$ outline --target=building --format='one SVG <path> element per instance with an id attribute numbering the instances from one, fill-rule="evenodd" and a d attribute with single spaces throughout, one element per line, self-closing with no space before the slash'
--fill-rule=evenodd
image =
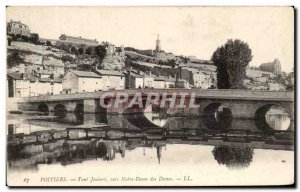
<path id="1" fill-rule="evenodd" d="M 55 43 L 58 45 L 71 45 L 77 47 L 94 46 L 96 46 L 100 43 L 95 39 L 90 39 L 79 37 L 70 36 L 63 34 L 59 37 L 59 40 Z"/>
<path id="2" fill-rule="evenodd" d="M 8 97 L 27 97 L 32 96 L 47 95 L 51 95 L 60 94 L 62 90 L 62 83 L 61 79 L 57 78 L 42 78 L 36 77 L 31 74 L 27 73 L 12 72 L 7 74 L 7 81 Z"/>
<path id="3" fill-rule="evenodd" d="M 175 79 L 170 77 L 156 76 L 154 76 L 154 80 L 152 84 L 152 87 L 158 89 L 166 89 L 170 88 L 175 87 Z"/>
<path id="4" fill-rule="evenodd" d="M 97 74 L 93 72 L 81 71 L 68 71 L 64 77 L 63 76 L 62 85 L 62 90 L 63 94 L 77 93 L 88 92 L 93 92 L 97 91 L 102 90 L 102 81 L 101 77 Z"/>
<path id="5" fill-rule="evenodd" d="M 144 86 L 144 79 L 143 75 L 139 74 L 139 73 L 132 70 L 130 70 L 126 72 L 125 77 L 125 88 L 128 89 L 143 88 Z"/>
<path id="6" fill-rule="evenodd" d="M 103 70 L 122 70 L 125 66 L 125 53 L 124 48 L 123 46 L 119 47 L 116 47 L 112 44 L 108 44 L 106 50 L 106 54 L 101 64 Z"/>
<path id="7" fill-rule="evenodd" d="M 157 36 L 156 45 L 155 49 L 154 54 L 153 54 L 156 59 L 164 61 L 172 60 L 176 60 L 176 56 L 175 55 L 171 53 L 167 53 L 162 50 L 161 47 L 161 42 L 159 38 L 159 33 Z"/>
<path id="8" fill-rule="evenodd" d="M 166 87 L 165 78 L 157 76 L 154 77 L 153 88 L 160 89 L 164 89 L 168 87 Z"/>
<path id="9" fill-rule="evenodd" d="M 260 69 L 263 71 L 271 72 L 272 73 L 276 75 L 281 73 L 281 64 L 279 60 L 279 59 L 276 58 L 273 62 L 268 63 L 264 63 L 260 65 Z"/>
<path id="10" fill-rule="evenodd" d="M 161 52 L 161 46 L 160 42 L 159 35 L 158 33 L 156 43 L 156 47 L 155 52 L 157 53 Z"/>
<path id="11" fill-rule="evenodd" d="M 151 75 L 151 70 L 149 74 L 145 74 L 144 72 L 143 79 L 144 77 L 143 84 L 144 82 L 143 87 L 146 88 L 152 88 L 154 85 L 154 76 Z"/>
<path id="12" fill-rule="evenodd" d="M 37 69 L 33 69 L 32 72 L 33 75 L 38 77 L 41 78 L 51 78 L 52 75 L 53 77 L 53 73 L 47 70 L 43 70 L 39 68 Z"/>
<path id="13" fill-rule="evenodd" d="M 254 79 L 264 77 L 269 78 L 273 78 L 274 76 L 275 75 L 271 72 L 264 71 L 260 70 L 251 69 L 247 69 L 246 72 L 246 76 Z"/>
<path id="14" fill-rule="evenodd" d="M 27 25 L 20 22 L 21 21 L 17 21 L 9 20 L 11 21 L 7 23 L 7 33 L 10 35 L 19 35 L 23 36 L 30 37 L 31 33 L 30 34 L 30 29 Z"/>
<path id="15" fill-rule="evenodd" d="M 39 79 L 35 79 L 35 81 L 30 81 L 29 91 L 30 95 L 28 96 L 50 95 L 54 95 L 61 94 L 62 92 L 62 80 L 59 78 L 53 78 L 55 79 L 49 78 L 37 78 Z"/>
<path id="16" fill-rule="evenodd" d="M 179 79 L 185 80 L 185 82 L 186 82 L 195 88 L 206 89 L 211 88 L 209 87 L 215 86 L 216 82 L 216 72 L 204 71 L 194 68 L 183 67 L 179 67 L 178 73 Z"/>
<path id="17" fill-rule="evenodd" d="M 102 90 L 120 90 L 125 89 L 125 75 L 122 73 L 118 71 L 108 70 L 97 70 L 95 71 L 100 77 L 101 75 L 102 83 Z"/>
<path id="18" fill-rule="evenodd" d="M 30 82 L 26 76 L 26 75 L 18 73 L 18 72 L 7 73 L 7 83 L 8 97 L 28 97 L 29 95 L 29 84 Z"/>
<path id="19" fill-rule="evenodd" d="M 269 83 L 269 90 L 274 91 L 285 91 L 285 89 L 286 89 L 284 85 L 276 83 Z"/>

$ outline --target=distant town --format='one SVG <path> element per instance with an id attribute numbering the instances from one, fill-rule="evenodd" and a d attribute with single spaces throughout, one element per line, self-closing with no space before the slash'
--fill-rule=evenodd
<path id="1" fill-rule="evenodd" d="M 159 36 L 150 38 L 157 38 L 153 44 L 155 49 L 143 50 L 131 47 L 117 46 L 105 41 L 99 42 L 95 39 L 90 39 L 83 37 L 74 37 L 63 33 L 58 39 L 47 39 L 39 37 L 38 33 L 32 33 L 29 26 L 19 21 L 15 21 L 11 20 L 7 25 L 7 96 L 11 98 L 29 97 L 32 96 L 64 94 L 129 89 L 160 89 L 177 88 L 200 89 L 217 89 L 217 73 L 215 64 L 212 61 L 199 59 L 194 56 L 190 56 L 176 55 L 163 50 L 163 45 Z M 260 67 L 248 67 L 245 74 L 244 85 L 245 89 L 254 90 L 267 90 L 276 91 L 293 90 L 294 84 L 294 72 L 286 73 L 281 70 L 281 64 L 274 54 L 274 60 L 260 65 Z"/>

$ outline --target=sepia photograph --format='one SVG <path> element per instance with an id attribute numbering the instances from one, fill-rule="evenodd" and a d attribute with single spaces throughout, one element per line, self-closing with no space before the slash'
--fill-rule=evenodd
<path id="1" fill-rule="evenodd" d="M 6 186 L 11 187 L 151 187 L 290 186 L 295 185 L 295 73 L 295 9 L 291 6 L 254 7 L 206 6 L 7 6 L 5 43 L 6 55 L 6 141 L 5 148 Z"/>

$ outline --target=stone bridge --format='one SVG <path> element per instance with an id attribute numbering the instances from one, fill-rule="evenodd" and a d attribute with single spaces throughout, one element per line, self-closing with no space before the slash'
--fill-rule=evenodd
<path id="1" fill-rule="evenodd" d="M 53 112 L 57 115 L 62 112 L 96 113 L 101 112 L 105 112 L 108 114 L 122 114 L 143 113 L 149 111 L 156 107 L 160 108 L 160 103 L 163 99 L 163 95 L 166 95 L 167 100 L 173 97 L 175 98 L 175 104 L 179 104 L 181 100 L 180 95 L 184 94 L 188 95 L 184 99 L 184 103 L 187 104 L 185 108 L 172 107 L 170 104 L 171 101 L 166 101 L 165 109 L 167 113 L 177 115 L 188 116 L 186 115 L 203 116 L 215 112 L 221 106 L 226 107 L 235 118 L 260 119 L 264 119 L 267 112 L 274 105 L 283 107 L 286 111 L 291 119 L 294 120 L 294 92 L 270 91 L 263 91 L 241 90 L 234 89 L 220 90 L 178 89 L 138 89 L 134 90 L 103 91 L 71 94 L 39 96 L 24 98 L 18 104 L 18 108 L 21 110 L 32 111 L 39 111 L 44 113 Z M 141 109 L 135 105 L 131 106 L 129 104 L 137 93 L 141 94 L 143 106 Z M 147 105 L 146 99 L 149 94 L 159 94 L 158 104 L 154 102 Z M 104 100 L 104 104 L 111 104 L 111 106 L 106 108 L 101 107 L 100 103 L 100 99 L 105 93 L 107 96 Z M 195 95 L 194 103 L 199 106 L 195 108 L 191 108 L 187 105 L 192 99 L 191 95 Z M 128 100 L 117 100 L 116 95 L 128 94 Z M 113 107 L 115 102 L 119 102 L 117 108 Z"/>

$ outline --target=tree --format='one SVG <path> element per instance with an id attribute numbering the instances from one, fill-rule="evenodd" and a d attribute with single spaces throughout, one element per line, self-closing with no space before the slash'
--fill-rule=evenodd
<path id="1" fill-rule="evenodd" d="M 176 61 L 173 59 L 169 60 L 168 59 L 167 65 L 171 66 L 173 69 L 174 69 L 176 65 Z"/>
<path id="2" fill-rule="evenodd" d="M 65 51 L 69 53 L 71 53 L 70 50 L 70 49 L 67 45 L 63 44 L 61 44 L 60 48 Z"/>
<path id="3" fill-rule="evenodd" d="M 84 64 L 79 64 L 81 65 L 77 65 L 77 70 L 82 71 L 91 71 L 93 67 L 92 65 Z"/>
<path id="4" fill-rule="evenodd" d="M 245 148 L 233 147 L 221 146 L 223 147 L 215 147 L 212 152 L 215 160 L 217 160 L 218 164 L 225 165 L 229 168 L 244 168 L 249 166 L 253 159 L 253 154 L 254 152 L 252 148 L 244 147 Z"/>
<path id="5" fill-rule="evenodd" d="M 88 47 L 87 49 L 86 47 L 85 53 L 89 55 L 91 55 L 93 50 L 93 47 Z"/>
<path id="6" fill-rule="evenodd" d="M 17 66 L 22 63 L 25 63 L 24 59 L 22 58 L 17 50 L 13 50 L 13 52 L 7 56 L 7 67 L 8 69 L 13 67 Z"/>
<path id="7" fill-rule="evenodd" d="M 84 52 L 84 50 L 81 46 L 78 50 L 78 52 L 81 56 Z"/>
<path id="8" fill-rule="evenodd" d="M 103 60 L 106 55 L 106 46 L 105 44 L 101 44 L 95 47 L 95 53 L 97 56 L 100 64 L 101 63 L 102 63 Z"/>
<path id="9" fill-rule="evenodd" d="M 67 55 L 63 55 L 61 58 L 62 62 L 66 63 L 64 62 L 69 61 L 70 63 L 74 62 L 74 60 L 71 56 Z"/>
<path id="10" fill-rule="evenodd" d="M 71 52 L 75 54 L 76 56 L 78 53 L 78 49 L 77 51 L 76 47 L 71 47 Z"/>
<path id="11" fill-rule="evenodd" d="M 246 68 L 249 63 L 252 59 L 252 52 L 247 43 L 240 40 L 233 40 L 229 39 L 226 44 L 218 48 L 213 54 L 211 59 L 217 67 L 217 85 L 219 89 L 236 89 L 243 88 L 243 81 L 246 76 Z"/>
<path id="12" fill-rule="evenodd" d="M 36 33 L 32 33 L 30 37 L 30 41 L 35 44 L 37 44 L 39 41 L 39 35 Z"/>
<path id="13" fill-rule="evenodd" d="M 24 42 L 28 42 L 29 41 L 29 37 L 22 35 L 21 36 L 21 37 Z"/>
<path id="14" fill-rule="evenodd" d="M 17 40 L 21 39 L 21 35 L 20 34 L 16 34 L 15 36 L 15 40 Z"/>
<path id="15" fill-rule="evenodd" d="M 47 40 L 46 43 L 47 46 L 52 46 L 52 45 L 51 41 Z"/>

